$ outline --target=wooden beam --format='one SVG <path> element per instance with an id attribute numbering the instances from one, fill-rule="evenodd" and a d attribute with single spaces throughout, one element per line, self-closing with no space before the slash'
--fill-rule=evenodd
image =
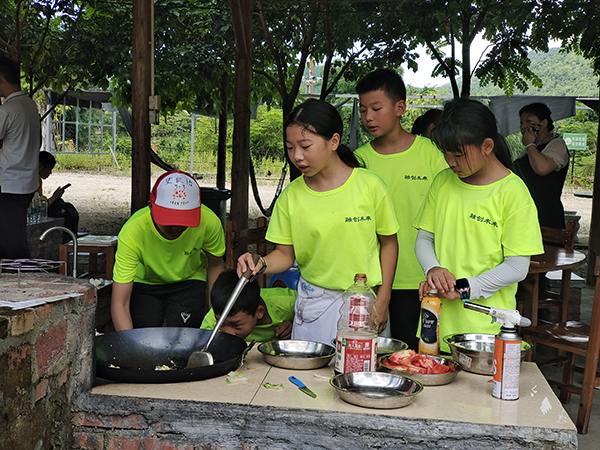
<path id="1" fill-rule="evenodd" d="M 131 214 L 148 204 L 150 189 L 150 135 L 149 110 L 149 97 L 151 90 L 150 82 L 151 78 L 150 68 L 151 64 L 151 35 L 153 27 L 151 23 L 151 12 L 153 0 L 133 0 L 132 71 L 132 183 Z"/>
<path id="2" fill-rule="evenodd" d="M 248 196 L 250 152 L 249 148 L 250 140 L 250 126 L 251 108 L 250 101 L 251 79 L 251 64 L 252 42 L 251 38 L 252 12 L 252 0 L 229 0 L 235 39 L 235 45 L 236 51 L 235 55 L 234 100 L 234 123 L 233 127 L 231 184 L 232 188 L 231 207 L 231 217 L 242 229 L 248 227 Z"/>
<path id="3" fill-rule="evenodd" d="M 598 140 L 596 140 L 596 159 L 594 176 L 591 221 L 589 236 L 587 259 L 588 264 L 587 269 L 586 284 L 591 286 L 595 285 L 595 266 L 593 262 L 595 261 L 597 256 L 600 256 L 600 158 L 598 158 Z M 598 126 L 598 135 L 600 138 L 600 120 Z"/>

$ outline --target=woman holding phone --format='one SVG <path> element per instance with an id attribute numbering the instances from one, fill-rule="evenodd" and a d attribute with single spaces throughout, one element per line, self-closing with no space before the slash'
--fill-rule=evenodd
<path id="1" fill-rule="evenodd" d="M 539 221 L 541 226 L 565 229 L 564 210 L 561 200 L 562 191 L 569 165 L 569 153 L 564 140 L 555 132 L 550 109 L 544 103 L 533 103 L 523 107 L 519 112 L 520 118 L 520 128 L 522 135 L 522 142 L 526 147 L 514 162 L 514 170 L 525 182 L 537 207 Z"/>

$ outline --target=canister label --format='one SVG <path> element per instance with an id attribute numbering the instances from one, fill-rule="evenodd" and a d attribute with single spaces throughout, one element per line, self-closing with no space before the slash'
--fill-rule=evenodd
<path id="1" fill-rule="evenodd" d="M 521 357 L 521 340 L 507 340 L 496 338 L 494 351 L 493 374 L 493 382 L 492 393 L 493 397 L 505 400 L 515 400 L 519 398 L 520 359 Z"/>

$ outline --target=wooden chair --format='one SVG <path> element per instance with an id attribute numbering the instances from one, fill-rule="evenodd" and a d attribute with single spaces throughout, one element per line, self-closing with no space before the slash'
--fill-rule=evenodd
<path id="1" fill-rule="evenodd" d="M 533 299 L 532 307 L 538 309 L 557 307 L 559 312 L 559 322 L 567 322 L 570 294 L 571 278 L 572 270 L 568 269 L 562 271 L 560 290 L 559 294 L 544 290 L 540 290 L 540 295 L 538 299 Z M 571 221 L 566 224 L 566 229 L 558 229 L 542 226 L 541 230 L 544 243 L 554 244 L 563 246 L 567 252 L 573 252 L 576 232 L 576 223 Z"/>
<path id="2" fill-rule="evenodd" d="M 600 386 L 600 374 L 597 370 L 599 358 L 600 344 L 600 256 L 595 260 L 595 268 L 594 273 L 596 280 L 590 326 L 573 322 L 563 322 L 556 324 L 545 324 L 527 328 L 522 328 L 523 339 L 535 345 L 545 345 L 566 353 L 545 361 L 539 361 L 537 365 L 547 365 L 555 363 L 564 362 L 561 381 L 548 379 L 549 384 L 560 389 L 560 401 L 568 404 L 572 393 L 579 394 L 580 400 L 576 424 L 579 434 L 587 434 L 594 391 L 595 386 Z M 583 380 L 581 386 L 574 384 L 574 372 L 583 373 Z M 575 361 L 577 354 L 585 358 L 585 364 L 583 368 L 576 366 Z"/>
<path id="3" fill-rule="evenodd" d="M 256 244 L 256 252 L 262 256 L 267 255 L 267 242 L 265 238 L 268 222 L 266 217 L 261 216 L 257 218 L 257 224 L 256 228 L 251 228 L 239 230 L 236 222 L 231 220 L 226 222 L 225 233 L 226 248 L 225 259 L 227 269 L 235 269 L 237 266 L 237 261 L 240 255 L 245 252 L 248 245 Z M 263 274 L 257 277 L 260 287 L 266 287 L 266 275 Z"/>
<path id="4" fill-rule="evenodd" d="M 539 309 L 557 308 L 559 313 L 558 317 L 560 322 L 566 322 L 568 314 L 568 306 L 570 295 L 571 276 L 572 270 L 562 270 L 560 293 L 555 293 L 540 289 L 538 295 L 534 295 L 534 292 L 539 289 L 540 280 L 546 275 L 543 273 L 529 274 L 526 279 L 519 283 L 519 290 L 517 294 L 517 304 L 519 311 L 523 312 L 523 304 L 526 300 L 531 302 L 531 310 L 535 312 L 530 318 L 536 326 Z M 575 230 L 576 222 L 568 222 L 565 230 L 541 226 L 541 231 L 544 244 L 563 246 L 567 252 L 574 252 Z M 538 289 L 534 288 L 536 282 Z"/>

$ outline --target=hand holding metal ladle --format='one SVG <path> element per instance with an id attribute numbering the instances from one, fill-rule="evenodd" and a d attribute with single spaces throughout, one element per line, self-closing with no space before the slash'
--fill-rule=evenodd
<path id="1" fill-rule="evenodd" d="M 213 365 L 214 361 L 212 354 L 207 350 L 224 321 L 227 317 L 232 307 L 235 303 L 246 283 L 253 281 L 254 277 L 249 266 L 240 278 L 230 296 L 205 346 L 200 350 L 193 351 L 189 357 L 186 368 L 194 368 Z"/>

